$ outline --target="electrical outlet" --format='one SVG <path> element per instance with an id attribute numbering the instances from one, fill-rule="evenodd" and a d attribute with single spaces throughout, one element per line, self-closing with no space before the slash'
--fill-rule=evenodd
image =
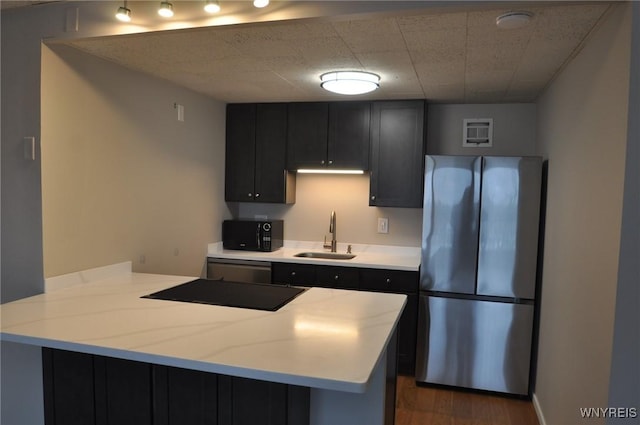
<path id="1" fill-rule="evenodd" d="M 389 230 L 388 225 L 388 218 L 378 218 L 377 232 L 383 234 L 388 234 Z"/>

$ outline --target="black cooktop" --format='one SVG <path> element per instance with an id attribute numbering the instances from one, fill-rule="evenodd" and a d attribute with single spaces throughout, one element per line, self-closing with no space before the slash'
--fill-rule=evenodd
<path id="1" fill-rule="evenodd" d="M 242 308 L 270 311 L 276 311 L 306 290 L 301 288 L 278 285 L 253 283 L 234 282 L 221 280 L 198 279 L 141 297 L 147 298 L 206 304 Z"/>

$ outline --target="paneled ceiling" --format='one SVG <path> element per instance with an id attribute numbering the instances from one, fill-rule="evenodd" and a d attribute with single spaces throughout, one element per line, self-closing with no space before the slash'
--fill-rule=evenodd
<path id="1" fill-rule="evenodd" d="M 545 2 L 522 4 L 533 16 L 528 25 L 518 29 L 501 29 L 496 26 L 496 17 L 514 9 L 505 7 L 438 9 L 429 8 L 391 13 L 361 15 L 328 20 L 316 19 L 210 27 L 67 41 L 73 47 L 132 69 L 167 80 L 226 102 L 308 101 L 338 99 L 335 95 L 326 92 L 319 87 L 319 75 L 330 70 L 367 70 L 381 75 L 380 90 L 358 98 L 383 99 L 425 98 L 432 102 L 461 103 L 532 102 L 580 48 L 611 5 L 606 2 Z"/>

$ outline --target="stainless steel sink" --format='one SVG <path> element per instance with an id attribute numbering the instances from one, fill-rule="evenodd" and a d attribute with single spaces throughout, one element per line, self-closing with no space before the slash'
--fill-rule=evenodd
<path id="1" fill-rule="evenodd" d="M 302 253 L 295 254 L 294 257 L 315 258 L 325 259 L 346 260 L 352 259 L 357 256 L 353 254 L 332 253 L 328 252 L 300 252 Z"/>

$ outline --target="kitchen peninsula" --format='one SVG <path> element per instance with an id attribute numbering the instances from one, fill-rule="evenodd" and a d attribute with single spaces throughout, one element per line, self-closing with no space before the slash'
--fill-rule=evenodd
<path id="1" fill-rule="evenodd" d="M 395 378 L 395 330 L 406 301 L 403 295 L 319 288 L 310 288 L 275 312 L 141 298 L 150 293 L 191 281 L 193 277 L 132 273 L 130 262 L 117 265 L 48 279 L 47 293 L 0 305 L 2 340 L 59 350 L 204 372 L 217 375 L 278 383 L 308 389 L 309 423 L 313 425 L 393 424 L 394 387 L 388 378 Z M 218 401 L 224 395 L 218 386 Z"/>

